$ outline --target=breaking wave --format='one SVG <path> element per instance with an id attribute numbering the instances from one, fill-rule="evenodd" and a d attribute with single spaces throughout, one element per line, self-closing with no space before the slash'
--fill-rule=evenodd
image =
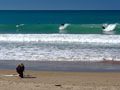
<path id="1" fill-rule="evenodd" d="M 93 34 L 86 34 L 88 35 L 84 34 L 0 34 L 0 41 L 9 42 L 42 42 L 57 43 L 55 42 L 60 43 L 66 43 L 64 42 L 68 43 L 66 42 L 71 43 L 101 43 L 105 44 L 103 43 L 119 44 L 120 42 L 120 36 L 118 35 L 109 35 Z"/>

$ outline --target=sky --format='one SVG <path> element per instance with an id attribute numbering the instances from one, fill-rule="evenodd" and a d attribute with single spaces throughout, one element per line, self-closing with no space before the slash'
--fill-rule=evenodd
<path id="1" fill-rule="evenodd" d="M 0 0 L 0 10 L 120 10 L 120 0 Z"/>

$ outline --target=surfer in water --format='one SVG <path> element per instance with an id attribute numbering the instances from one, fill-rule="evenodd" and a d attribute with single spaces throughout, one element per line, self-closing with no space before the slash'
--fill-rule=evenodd
<path id="1" fill-rule="evenodd" d="M 64 24 L 61 24 L 61 26 L 64 26 Z"/>
<path id="2" fill-rule="evenodd" d="M 106 24 L 102 25 L 102 30 L 107 32 L 108 31 L 112 31 L 116 28 L 117 24 Z"/>
<path id="3" fill-rule="evenodd" d="M 24 24 L 16 24 L 16 26 L 17 28 L 21 26 L 24 26 Z"/>
<path id="4" fill-rule="evenodd" d="M 25 68 L 23 63 L 22 63 L 18 65 L 16 69 L 16 73 L 17 72 L 19 77 L 22 78 L 23 78 L 23 73 Z"/>
<path id="5" fill-rule="evenodd" d="M 105 29 L 105 27 L 106 26 L 102 25 L 102 29 Z"/>
<path id="6" fill-rule="evenodd" d="M 70 24 L 61 24 L 59 28 L 59 30 L 63 30 L 67 28 Z"/>

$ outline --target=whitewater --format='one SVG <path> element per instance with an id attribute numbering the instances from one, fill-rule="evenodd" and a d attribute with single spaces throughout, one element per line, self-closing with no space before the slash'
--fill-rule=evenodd
<path id="1" fill-rule="evenodd" d="M 120 59 L 119 53 L 120 51 L 120 45 L 119 47 L 120 41 L 120 36 L 118 35 L 112 35 L 94 34 L 0 34 L 0 58 L 1 56 L 0 60 L 16 60 L 41 61 L 97 61 L 110 60 L 119 61 Z"/>
<path id="2" fill-rule="evenodd" d="M 68 43 L 66 42 L 71 43 L 98 43 L 102 44 L 100 43 L 106 44 L 110 43 L 111 44 L 119 44 L 120 42 L 120 36 L 118 35 L 109 35 L 93 34 L 86 34 L 88 35 L 84 34 L 0 34 L 0 41 L 13 42 L 42 42 L 57 43 Z"/>

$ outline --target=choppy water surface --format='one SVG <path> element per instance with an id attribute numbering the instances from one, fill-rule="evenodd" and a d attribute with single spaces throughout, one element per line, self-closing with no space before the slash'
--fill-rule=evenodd
<path id="1" fill-rule="evenodd" d="M 4 35 L 0 35 L 0 59 L 3 60 L 21 60 L 48 61 L 93 61 L 110 60 L 114 60 L 119 61 L 120 59 L 119 53 L 120 51 L 120 45 L 119 47 L 120 41 L 120 36 L 118 35 L 82 35 L 56 34 L 49 35 L 49 34 L 26 34 L 21 35 L 17 34 L 2 34 Z"/>

